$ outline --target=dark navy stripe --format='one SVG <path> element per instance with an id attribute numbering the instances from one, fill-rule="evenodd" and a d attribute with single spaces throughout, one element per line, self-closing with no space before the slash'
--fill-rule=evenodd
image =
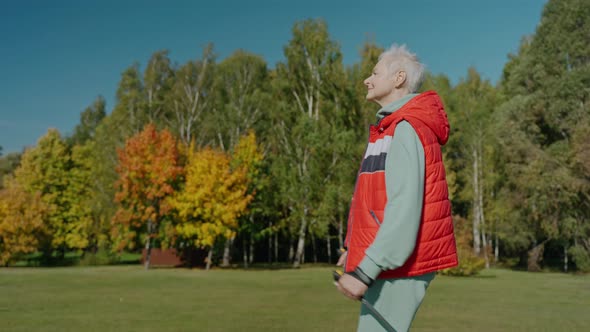
<path id="1" fill-rule="evenodd" d="M 386 153 L 382 153 L 378 155 L 373 155 L 369 156 L 363 160 L 361 167 L 361 173 L 366 172 L 370 172 L 383 171 L 385 168 L 385 162 L 387 154 Z"/>

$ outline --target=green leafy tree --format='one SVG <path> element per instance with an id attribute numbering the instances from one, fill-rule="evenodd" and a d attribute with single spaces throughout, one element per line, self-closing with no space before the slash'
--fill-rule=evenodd
<path id="1" fill-rule="evenodd" d="M 218 64 L 216 68 L 213 88 L 217 95 L 212 105 L 215 113 L 216 133 L 215 133 L 217 144 L 222 150 L 231 152 L 242 136 L 246 134 L 253 129 L 257 132 L 268 131 L 268 119 L 265 119 L 265 108 L 271 103 L 268 85 L 269 80 L 266 62 L 259 56 L 244 51 L 238 50 Z"/>
<path id="2" fill-rule="evenodd" d="M 213 51 L 213 46 L 210 44 L 204 48 L 201 58 L 186 63 L 176 70 L 174 83 L 166 100 L 169 108 L 167 112 L 167 122 L 173 133 L 187 146 L 194 140 L 199 145 L 204 144 L 205 140 L 217 140 L 214 134 L 211 134 L 212 129 L 203 125 L 205 122 L 205 112 L 213 103 L 212 97 L 214 94 L 212 90 L 213 74 L 215 58 Z"/>
<path id="3" fill-rule="evenodd" d="M 141 131 L 142 129 L 149 121 L 145 111 L 144 85 L 142 80 L 138 62 L 123 71 L 116 93 L 117 102 L 113 110 L 111 117 L 115 119 L 115 123 L 118 127 L 121 137 L 127 138 Z"/>
<path id="4" fill-rule="evenodd" d="M 166 99 L 169 94 L 175 79 L 174 75 L 174 71 L 171 65 L 171 62 L 168 56 L 168 51 L 164 50 L 153 53 L 146 67 L 143 78 L 143 84 L 145 116 L 147 122 L 154 123 L 162 123 L 165 116 L 166 108 Z"/>
<path id="5" fill-rule="evenodd" d="M 216 67 L 213 88 L 215 95 L 212 105 L 212 116 L 208 119 L 213 122 L 214 133 L 216 137 L 215 143 L 221 150 L 232 154 L 236 153 L 236 146 L 242 141 L 245 134 L 254 135 L 254 131 L 264 138 L 269 131 L 268 109 L 271 104 L 268 73 L 266 62 L 259 56 L 244 51 L 238 50 L 222 61 Z M 251 247 L 265 229 L 259 222 L 254 221 L 254 213 L 260 215 L 265 213 L 258 196 L 254 204 L 257 208 L 249 210 L 247 214 L 240 217 L 240 231 L 242 235 L 243 243 L 249 240 Z M 222 266 L 229 266 L 234 239 L 226 239 Z M 250 250 L 249 258 L 253 258 L 253 251 Z M 255 168 L 261 168 L 258 164 Z"/>
<path id="6" fill-rule="evenodd" d="M 240 138 L 233 150 L 230 166 L 232 170 L 242 169 L 245 171 L 246 185 L 246 194 L 252 198 L 248 205 L 248 209 L 242 213 L 238 220 L 239 224 L 238 232 L 241 232 L 243 239 L 243 249 L 244 265 L 246 268 L 253 259 L 253 247 L 256 237 L 260 237 L 266 232 L 270 239 L 272 227 L 266 228 L 261 221 L 263 217 L 269 215 L 268 208 L 264 206 L 264 198 L 258 198 L 258 196 L 268 189 L 268 178 L 267 174 L 263 173 L 264 162 L 264 158 L 261 146 L 258 142 L 255 131 L 251 130 Z M 230 264 L 227 243 L 232 244 L 233 238 L 231 241 L 227 241 L 222 264 L 226 266 Z M 249 237 L 250 246 L 248 254 L 246 247 L 246 238 Z"/>
<path id="7" fill-rule="evenodd" d="M 367 135 L 366 131 L 369 125 L 376 122 L 376 114 L 377 110 L 375 104 L 366 100 L 367 88 L 363 82 L 366 78 L 370 76 L 373 71 L 374 66 L 377 64 L 379 55 L 385 50 L 370 40 L 366 40 L 360 52 L 360 63 L 354 64 L 349 70 L 349 87 L 354 104 L 351 109 L 347 112 L 350 120 L 345 124 L 347 128 L 353 128 L 357 133 L 361 148 L 365 148 L 364 140 L 366 139 Z"/>
<path id="8" fill-rule="evenodd" d="M 19 166 L 20 162 L 21 154 L 19 153 L 9 153 L 0 157 L 0 190 L 4 185 L 4 178 L 13 174 L 14 170 Z"/>
<path id="9" fill-rule="evenodd" d="M 273 158 L 273 173 L 277 179 L 282 202 L 287 212 L 284 217 L 290 232 L 296 236 L 296 244 L 293 250 L 293 263 L 296 268 L 302 263 L 308 225 L 313 225 L 312 231 L 324 227 L 316 227 L 327 220 L 318 219 L 317 212 L 324 190 L 335 174 L 336 167 L 343 157 L 337 153 L 333 145 L 339 138 L 336 121 L 347 107 L 343 95 L 346 90 L 347 78 L 342 63 L 341 53 L 338 46 L 329 36 L 326 24 L 320 20 L 307 20 L 296 23 L 293 28 L 293 37 L 284 50 L 287 62 L 278 64 L 274 86 L 281 101 L 276 103 L 276 110 L 272 117 L 276 152 Z"/>
<path id="10" fill-rule="evenodd" d="M 463 171 L 458 174 L 461 178 L 460 182 L 464 184 L 459 192 L 460 198 L 468 202 L 471 208 L 473 250 L 475 255 L 483 255 L 488 268 L 490 250 L 488 243 L 491 228 L 486 225 L 485 213 L 488 199 L 490 198 L 489 179 L 489 174 L 492 169 L 490 155 L 494 145 L 493 133 L 490 127 L 490 120 L 493 114 L 495 103 L 495 90 L 488 81 L 483 80 L 474 68 L 470 68 L 466 77 L 454 88 L 453 95 L 455 101 L 449 115 L 452 124 L 460 123 L 453 135 L 453 145 L 456 149 L 456 160 L 461 162 Z"/>
<path id="11" fill-rule="evenodd" d="M 89 214 L 88 210 L 83 204 L 88 196 L 88 182 L 91 176 L 87 170 L 72 160 L 71 152 L 57 130 L 50 129 L 47 134 L 40 139 L 36 147 L 26 150 L 22 157 L 20 166 L 15 172 L 15 178 L 26 191 L 32 194 L 39 192 L 42 200 L 49 208 L 46 221 L 48 231 L 51 237 L 51 241 L 43 250 L 46 256 L 50 255 L 53 250 L 57 250 L 63 256 L 68 249 L 85 249 L 88 245 L 88 232 Z"/>
<path id="12" fill-rule="evenodd" d="M 514 199 L 530 234 L 526 247 L 528 270 L 539 270 L 545 245 L 550 242 L 563 243 L 565 257 L 569 246 L 573 245 L 590 252 L 590 246 L 580 245 L 588 236 L 588 177 L 579 163 L 582 158 L 576 137 L 587 130 L 589 109 L 587 101 L 589 93 L 587 86 L 590 81 L 589 60 L 590 46 L 587 42 L 587 37 L 590 32 L 590 2 L 574 0 L 570 1 L 550 1 L 546 4 L 541 21 L 534 35 L 524 40 L 518 54 L 511 57 L 505 68 L 501 88 L 507 99 L 500 109 L 499 119 L 506 129 L 499 134 L 506 159 L 508 179 L 516 190 L 512 191 Z"/>
<path id="13" fill-rule="evenodd" d="M 96 129 L 106 115 L 106 102 L 103 96 L 99 96 L 93 103 L 93 104 L 85 109 L 80 115 L 80 123 L 75 127 L 73 135 L 68 138 L 70 145 L 83 144 L 88 140 L 94 137 Z"/>

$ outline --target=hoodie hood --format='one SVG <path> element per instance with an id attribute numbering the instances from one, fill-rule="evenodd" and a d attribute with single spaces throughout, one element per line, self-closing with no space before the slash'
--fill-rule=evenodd
<path id="1" fill-rule="evenodd" d="M 385 128 L 395 122 L 396 123 L 406 119 L 416 120 L 420 121 L 430 128 L 437 137 L 439 144 L 444 145 L 448 141 L 450 130 L 450 126 L 448 120 L 442 101 L 435 91 L 428 91 L 414 97 L 405 104 L 398 110 L 385 117 L 376 125 L 381 128 Z"/>

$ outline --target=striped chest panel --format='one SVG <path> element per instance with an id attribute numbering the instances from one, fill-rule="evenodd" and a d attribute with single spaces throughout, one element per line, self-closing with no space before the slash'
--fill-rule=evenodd
<path id="1" fill-rule="evenodd" d="M 362 162 L 361 166 L 360 173 L 372 173 L 385 170 L 385 161 L 387 156 L 387 152 L 391 144 L 392 138 L 391 136 L 385 136 L 373 142 L 369 143 Z"/>
<path id="2" fill-rule="evenodd" d="M 369 142 L 361 164 L 360 174 L 367 173 L 373 173 L 383 171 L 385 170 L 385 163 L 389 149 L 391 145 L 395 125 L 394 125 L 384 131 L 382 127 L 372 126 L 370 128 Z"/>

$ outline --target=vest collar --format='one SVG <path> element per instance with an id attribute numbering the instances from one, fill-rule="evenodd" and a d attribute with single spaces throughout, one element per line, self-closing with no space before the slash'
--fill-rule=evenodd
<path id="1" fill-rule="evenodd" d="M 386 105 L 379 110 L 376 115 L 377 119 L 377 121 L 379 121 L 385 117 L 398 110 L 414 97 L 418 95 L 418 94 L 413 93 L 415 94 L 408 94 L 401 98 Z"/>

